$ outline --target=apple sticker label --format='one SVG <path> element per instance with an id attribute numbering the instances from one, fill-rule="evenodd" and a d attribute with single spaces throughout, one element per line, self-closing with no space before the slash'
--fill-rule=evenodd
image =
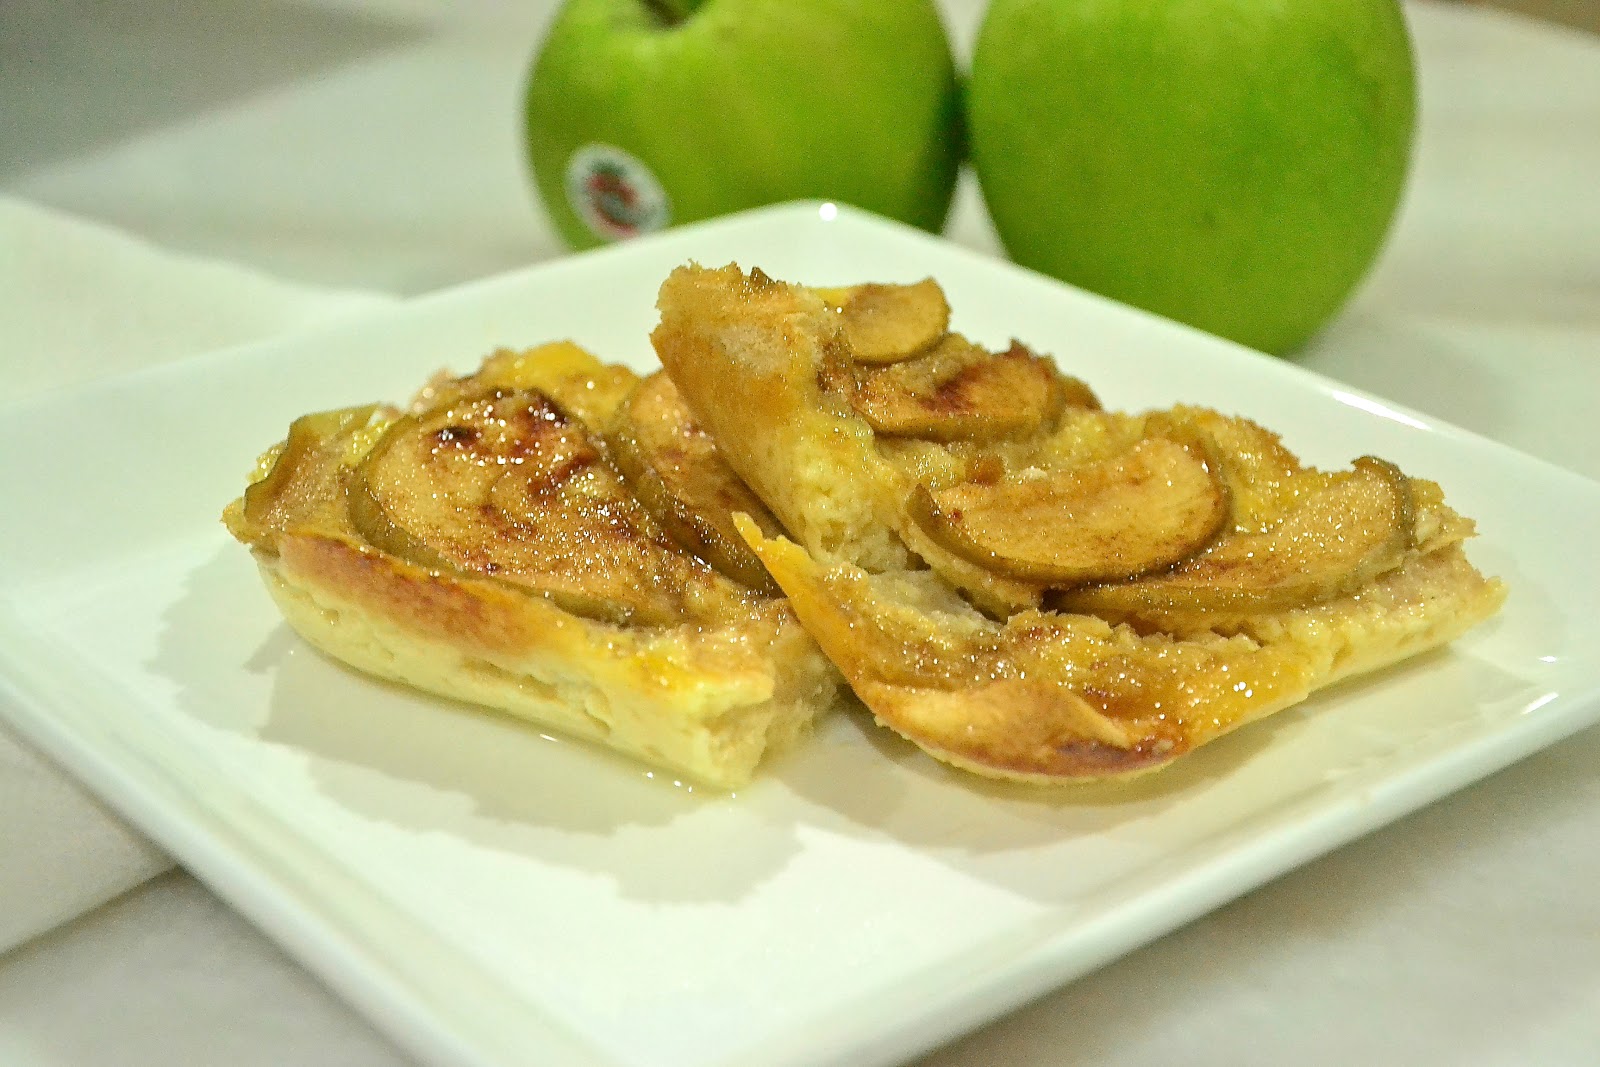
<path id="1" fill-rule="evenodd" d="M 607 241 L 620 240 L 664 229 L 670 222 L 670 207 L 666 193 L 650 169 L 635 156 L 613 145 L 590 142 L 576 149 L 569 158 L 565 173 L 565 187 L 570 206 L 596 236 Z"/>

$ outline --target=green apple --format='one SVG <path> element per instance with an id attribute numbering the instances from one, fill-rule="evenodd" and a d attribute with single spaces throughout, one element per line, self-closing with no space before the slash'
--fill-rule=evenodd
<path id="1" fill-rule="evenodd" d="M 968 92 L 967 117 L 972 160 L 996 230 L 1014 260 L 1060 279 L 1275 354 L 1294 350 L 1337 312 L 1376 258 L 1394 216 L 1407 175 L 1415 114 L 1414 68 L 1409 38 L 1397 0 L 993 0 L 978 34 Z"/>
<path id="2" fill-rule="evenodd" d="M 807 198 L 832 198 L 932 230 L 941 226 L 949 207 L 960 157 L 957 80 L 948 41 L 933 0 L 567 0 L 548 31 L 529 78 L 525 111 L 528 154 L 541 198 L 561 233 L 575 248 L 768 203 Z"/>

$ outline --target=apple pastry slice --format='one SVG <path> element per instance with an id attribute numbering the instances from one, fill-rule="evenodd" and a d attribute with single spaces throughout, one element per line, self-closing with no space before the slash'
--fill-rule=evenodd
<path id="1" fill-rule="evenodd" d="M 975 610 L 929 571 L 872 574 L 846 563 L 823 564 L 787 538 L 767 538 L 752 523 L 745 532 L 802 619 L 877 720 L 944 762 L 990 777 L 1042 783 L 1095 779 L 1153 770 L 1227 732 L 1301 701 L 1313 691 L 1448 642 L 1497 610 L 1504 596 L 1501 585 L 1480 575 L 1458 550 L 1419 557 L 1363 586 L 1361 594 L 1258 616 L 1237 632 L 1176 635 L 1157 630 L 1143 631 L 1084 613 L 1027 609 L 999 622 Z"/>
<path id="2" fill-rule="evenodd" d="M 929 343 L 926 311 L 906 312 L 918 351 L 891 359 L 857 357 L 846 300 L 735 268 L 690 267 L 678 269 L 662 286 L 653 343 L 697 422 L 713 436 L 728 463 L 783 523 L 784 537 L 748 521 L 740 529 L 805 624 L 878 719 L 942 760 L 988 775 L 1043 783 L 1145 771 L 1335 682 L 1447 642 L 1498 610 L 1505 589 L 1472 568 L 1461 547 L 1473 525 L 1446 507 L 1438 487 L 1369 456 L 1338 472 L 1305 467 L 1269 430 L 1199 407 L 1135 414 L 1104 411 L 1090 390 L 1019 346 L 991 354 L 952 333 Z M 878 320 L 874 336 L 896 332 Z"/>
<path id="3" fill-rule="evenodd" d="M 436 381 L 405 411 L 373 405 L 303 416 L 260 462 L 255 480 L 223 515 L 230 532 L 251 548 L 269 591 L 292 627 L 313 645 L 357 669 L 445 696 L 503 710 L 727 789 L 746 783 L 765 754 L 788 745 L 832 702 L 838 677 L 733 527 L 731 508 L 760 513 L 662 381 L 603 364 L 575 345 L 558 344 L 492 356 L 475 374 Z"/>

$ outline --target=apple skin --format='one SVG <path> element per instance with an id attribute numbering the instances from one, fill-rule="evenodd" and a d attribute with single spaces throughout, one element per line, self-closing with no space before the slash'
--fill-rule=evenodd
<path id="1" fill-rule="evenodd" d="M 1414 62 L 1402 11 L 1391 0 L 993 0 L 977 39 L 966 106 L 972 160 L 997 233 L 1015 261 L 1079 286 L 1277 355 L 1297 349 L 1336 313 L 1374 262 L 1397 211 L 1408 171 L 1415 118 Z"/>
<path id="2" fill-rule="evenodd" d="M 843 201 L 932 231 L 941 227 L 948 212 L 960 159 L 960 105 L 950 44 L 932 0 L 705 0 L 674 26 L 662 12 L 666 5 L 637 0 L 567 0 L 547 33 L 528 82 L 525 111 L 528 157 L 542 199 L 561 234 L 576 248 L 603 243 L 568 202 L 565 172 L 574 152 L 587 144 L 615 145 L 646 165 L 667 195 L 673 225 L 793 198 Z"/>

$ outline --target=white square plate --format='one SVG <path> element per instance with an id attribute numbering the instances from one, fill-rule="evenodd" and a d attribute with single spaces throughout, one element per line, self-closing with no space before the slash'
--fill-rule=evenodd
<path id="1" fill-rule="evenodd" d="M 879 220 L 814 204 L 770 209 L 486 281 L 314 333 L 189 361 L 10 407 L 0 515 L 0 696 L 14 724 L 147 830 L 183 862 L 419 1056 L 442 1063 L 660 1065 L 883 1063 L 911 1056 L 1070 979 L 1304 861 L 1599 719 L 1600 485 L 1264 357 Z M 1511 583 L 1505 613 L 1448 649 L 1313 699 L 1135 783 L 1043 793 L 984 784 L 945 769 L 864 721 L 843 715 L 739 796 L 704 796 L 600 751 L 365 679 L 316 656 L 282 626 L 247 557 L 216 521 L 256 455 L 304 411 L 408 394 L 441 364 L 466 371 L 493 347 L 571 337 L 610 358 L 648 367 L 655 288 L 671 267 L 689 259 L 759 265 L 775 276 L 818 284 L 937 276 L 949 293 L 959 329 L 994 347 L 1015 336 L 1055 355 L 1117 408 L 1196 402 L 1259 418 L 1310 461 L 1337 466 L 1370 451 L 1443 483 L 1452 503 L 1481 522 L 1474 560 Z"/>

